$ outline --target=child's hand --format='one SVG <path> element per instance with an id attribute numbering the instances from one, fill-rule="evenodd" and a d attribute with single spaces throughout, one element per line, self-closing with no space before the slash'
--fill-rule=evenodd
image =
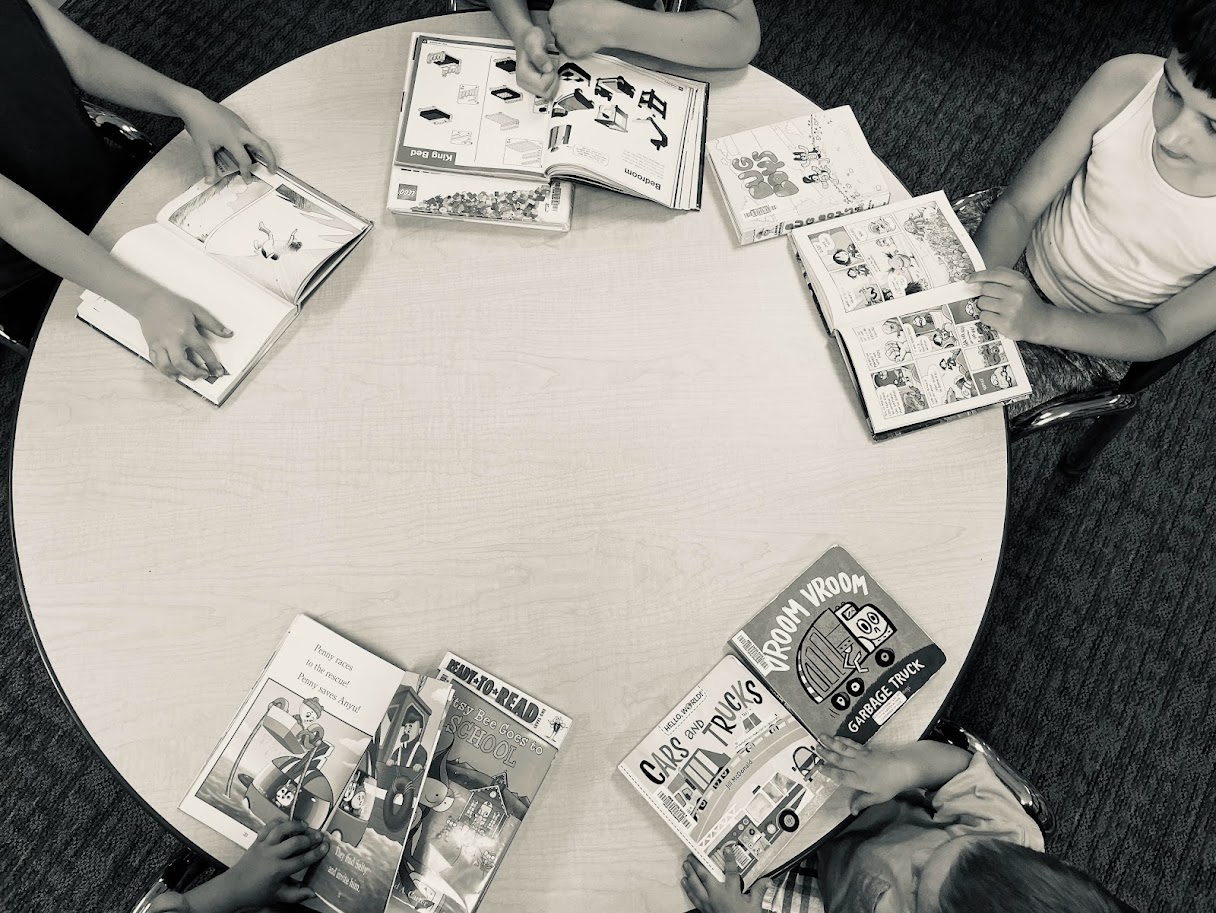
<path id="1" fill-rule="evenodd" d="M 574 59 L 582 58 L 599 51 L 602 47 L 613 46 L 611 36 L 611 18 L 613 3 L 602 0 L 554 0 L 549 16 L 549 26 L 559 51 Z"/>
<path id="2" fill-rule="evenodd" d="M 237 863 L 216 879 L 215 891 L 221 890 L 231 909 L 242 909 L 246 907 L 260 907 L 275 903 L 299 903 L 314 896 L 312 889 L 286 881 L 293 875 L 307 869 L 325 856 L 329 848 L 328 837 L 298 821 L 281 821 L 265 827 Z"/>
<path id="3" fill-rule="evenodd" d="M 208 99 L 200 93 L 189 93 L 175 105 L 175 110 L 195 144 L 203 166 L 206 181 L 212 184 L 220 175 L 215 156 L 222 150 L 226 151 L 244 176 L 250 178 L 253 160 L 249 150 L 254 150 L 272 171 L 276 166 L 273 151 L 268 143 L 249 129 L 244 120 L 227 108 Z"/>
<path id="4" fill-rule="evenodd" d="M 764 894 L 763 890 L 755 890 L 750 893 L 744 893 L 733 844 L 724 849 L 724 865 L 725 883 L 718 882 L 693 855 L 689 855 L 683 865 L 684 875 L 681 884 L 685 892 L 700 913 L 761 913 Z"/>
<path id="5" fill-rule="evenodd" d="M 155 289 L 142 297 L 127 304 L 128 309 L 138 320 L 148 346 L 149 357 L 155 367 L 168 377 L 182 376 L 191 379 L 225 376 L 227 372 L 202 334 L 203 329 L 220 337 L 232 337 L 232 332 L 202 306 L 162 289 Z"/>
<path id="6" fill-rule="evenodd" d="M 999 331 L 1012 339 L 1043 343 L 1045 330 L 1050 321 L 1052 307 L 1037 295 L 1025 276 L 1015 270 L 1007 268 L 994 268 L 975 272 L 970 281 L 981 284 L 982 294 L 978 301 L 983 322 Z"/>
<path id="7" fill-rule="evenodd" d="M 547 50 L 547 38 L 544 30 L 537 26 L 531 26 L 516 43 L 516 80 L 521 89 L 546 99 L 550 98 L 557 83 L 555 66 Z"/>
<path id="8" fill-rule="evenodd" d="M 823 762 L 822 771 L 834 782 L 857 791 L 850 804 L 850 809 L 853 814 L 892 798 L 913 785 L 905 765 L 900 762 L 898 751 L 889 751 L 862 745 L 847 739 L 825 736 L 819 740 L 818 753 Z"/>

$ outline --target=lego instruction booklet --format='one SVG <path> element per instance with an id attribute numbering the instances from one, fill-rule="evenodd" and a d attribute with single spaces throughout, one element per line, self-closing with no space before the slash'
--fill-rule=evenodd
<path id="1" fill-rule="evenodd" d="M 984 268 L 982 257 L 941 191 L 795 230 L 789 240 L 827 329 L 836 336 L 874 436 L 879 439 L 984 407 L 1027 397 L 1032 389 L 1015 342 L 982 322 L 978 305 L 979 287 L 968 281 L 973 273 Z"/>
<path id="2" fill-rule="evenodd" d="M 394 160 L 394 187 L 400 180 L 398 169 L 530 180 L 575 179 L 651 200 L 673 209 L 699 209 L 708 87 L 704 82 L 653 71 L 598 53 L 577 61 L 556 57 L 557 88 L 552 100 L 533 96 L 520 88 L 515 77 L 515 51 L 510 41 L 415 34 L 403 99 Z"/>

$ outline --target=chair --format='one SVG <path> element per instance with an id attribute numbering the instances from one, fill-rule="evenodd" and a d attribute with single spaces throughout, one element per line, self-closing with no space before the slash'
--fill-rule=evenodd
<path id="1" fill-rule="evenodd" d="M 0 343 L 26 358 L 58 284 L 58 278 L 47 275 L 32 280 L 4 298 L 0 307 Z M 93 125 L 120 163 L 132 174 L 151 157 L 154 150 L 153 144 L 144 134 L 123 118 L 87 100 L 82 100 L 82 106 Z"/>
<path id="2" fill-rule="evenodd" d="M 488 9 L 488 0 L 447 0 L 449 11 L 453 13 L 471 11 L 482 11 Z M 552 0 L 528 0 L 528 8 L 532 10 L 548 10 L 552 4 Z M 684 0 L 663 0 L 663 4 L 667 12 L 679 12 L 684 4 Z"/>
<path id="3" fill-rule="evenodd" d="M 1057 468 L 1065 477 L 1076 478 L 1084 475 L 1106 446 L 1132 418 L 1139 406 L 1140 396 L 1147 388 L 1170 372 L 1205 340 L 1201 340 L 1181 351 L 1157 360 L 1133 363 L 1120 381 L 1110 386 L 1062 394 L 1009 420 L 1010 441 L 1015 442 L 1037 432 L 1083 420 L 1093 420 L 1088 430 L 1062 454 Z M 976 192 L 954 202 L 952 206 L 969 233 L 974 233 L 988 208 L 1004 188 L 996 187 Z"/>
<path id="4" fill-rule="evenodd" d="M 165 892 L 182 892 L 190 888 L 210 866 L 201 855 L 183 848 L 174 855 L 153 884 L 132 909 L 131 913 L 144 913 L 156 897 Z"/>

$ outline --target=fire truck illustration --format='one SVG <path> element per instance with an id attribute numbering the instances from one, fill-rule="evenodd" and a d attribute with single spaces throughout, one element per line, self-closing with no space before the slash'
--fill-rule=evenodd
<path id="1" fill-rule="evenodd" d="M 895 658 L 892 651 L 880 646 L 895 634 L 895 628 L 889 619 L 871 603 L 860 607 L 850 601 L 834 609 L 821 613 L 810 626 L 799 644 L 796 661 L 797 674 L 806 693 L 818 704 L 828 699 L 836 710 L 844 710 L 866 690 L 864 676 L 869 670 L 864 662 L 872 657 L 875 664 L 881 667 L 891 666 Z"/>

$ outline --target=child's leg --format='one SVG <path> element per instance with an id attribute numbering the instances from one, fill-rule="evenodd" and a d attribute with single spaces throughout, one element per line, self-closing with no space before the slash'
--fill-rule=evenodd
<path id="1" fill-rule="evenodd" d="M 815 856 L 812 854 L 797 865 L 791 868 L 774 879 L 775 889 L 770 895 L 765 897 L 764 908 L 771 913 L 823 913 L 824 909 L 814 866 Z"/>

